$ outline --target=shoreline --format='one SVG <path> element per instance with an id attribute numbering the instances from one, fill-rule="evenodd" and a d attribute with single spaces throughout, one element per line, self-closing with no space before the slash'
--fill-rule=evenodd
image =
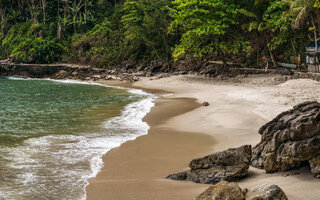
<path id="1" fill-rule="evenodd" d="M 200 133 L 184 133 L 171 128 L 163 127 L 167 120 L 200 107 L 200 105 L 193 98 L 173 98 L 161 97 L 155 100 L 155 105 L 142 121 L 149 123 L 150 128 L 147 135 L 140 136 L 134 140 L 125 142 L 119 147 L 111 150 L 103 156 L 104 165 L 97 177 L 89 180 L 89 184 L 86 189 L 87 191 L 87 199 L 105 199 L 107 194 L 109 199 L 140 199 L 152 197 L 152 199 L 168 199 L 165 192 L 174 188 L 175 192 L 170 191 L 170 199 L 178 199 L 195 195 L 204 190 L 207 186 L 186 182 L 182 184 L 178 182 L 174 182 L 164 179 L 167 175 L 167 172 L 174 170 L 175 166 L 187 164 L 195 155 L 200 156 L 205 152 L 208 152 L 207 148 L 214 142 L 211 137 Z M 155 89 L 146 89 L 136 86 L 129 85 L 125 86 L 137 89 L 142 89 L 145 91 L 160 94 L 173 92 Z M 184 144 L 178 144 L 179 140 L 184 140 Z M 171 150 L 177 148 L 174 154 Z M 123 194 L 122 189 L 128 191 Z M 138 196 L 132 196 L 132 192 Z M 124 85 L 115 84 L 119 87 Z M 131 166 L 128 170 L 126 166 Z M 110 169 L 114 169 L 110 174 Z M 188 187 L 188 191 L 184 190 Z"/>
<path id="2" fill-rule="evenodd" d="M 148 134 L 123 144 L 118 148 L 113 149 L 103 156 L 104 167 L 98 175 L 89 181 L 89 185 L 86 189 L 88 199 L 192 199 L 205 190 L 209 185 L 180 181 L 175 181 L 164 179 L 167 175 L 177 172 L 186 170 L 189 162 L 193 159 L 230 148 L 248 144 L 255 145 L 260 141 L 259 128 L 269 120 L 260 115 L 254 110 L 261 105 L 260 100 L 230 95 L 244 92 L 244 94 L 258 93 L 257 98 L 262 98 L 262 111 L 273 117 L 299 101 L 315 97 L 309 95 L 297 100 L 290 100 L 291 95 L 298 95 L 297 92 L 302 92 L 301 88 L 291 88 L 289 98 L 287 94 L 279 95 L 280 88 L 289 86 L 267 84 L 260 86 L 261 79 L 257 83 L 249 81 L 249 85 L 256 85 L 252 86 L 233 83 L 229 84 L 213 82 L 207 80 L 201 81 L 183 76 L 154 80 L 150 80 L 146 78 L 127 86 L 141 89 L 170 91 L 171 96 L 158 99 L 156 105 L 144 119 L 151 127 Z M 311 173 L 304 168 L 293 171 L 301 173 L 297 175 L 285 176 L 285 171 L 272 174 L 267 174 L 261 170 L 250 167 L 248 177 L 238 182 L 241 187 L 250 187 L 267 183 L 280 185 L 290 199 L 299 199 L 303 198 L 314 199 L 320 195 L 320 191 L 315 190 L 320 186 L 320 179 L 313 178 Z M 200 107 L 199 104 L 207 100 L 211 105 L 207 107 Z M 279 101 L 277 96 L 290 99 L 289 104 L 285 101 Z M 310 82 L 306 81 L 305 85 L 314 84 Z M 277 105 L 274 101 L 278 100 Z"/>

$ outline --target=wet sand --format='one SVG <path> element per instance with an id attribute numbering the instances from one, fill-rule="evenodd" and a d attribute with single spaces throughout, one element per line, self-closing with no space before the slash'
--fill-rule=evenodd
<path id="1" fill-rule="evenodd" d="M 177 166 L 187 166 L 190 160 L 200 156 L 209 151 L 209 149 L 214 143 L 213 137 L 199 133 L 187 133 L 174 130 L 167 124 L 167 120 L 173 117 L 198 108 L 199 104 L 193 99 L 187 98 L 162 98 L 155 101 L 156 105 L 144 119 L 150 126 L 148 135 L 142 136 L 133 141 L 125 142 L 120 148 L 116 148 L 107 153 L 103 158 L 105 165 L 97 177 L 91 180 L 87 190 L 88 199 L 155 199 L 187 199 L 202 192 L 208 186 L 186 182 L 176 182 L 164 179 L 169 174 L 177 171 Z"/>
<path id="2" fill-rule="evenodd" d="M 218 151 L 247 144 L 255 145 L 261 139 L 257 129 L 281 112 L 303 100 L 314 100 L 314 96 L 303 95 L 303 99 L 291 98 L 303 93 L 303 88 L 315 83 L 307 81 L 298 82 L 294 81 L 286 85 L 275 86 L 269 84 L 264 86 L 257 83 L 249 85 L 211 82 L 205 79 L 201 81 L 183 77 L 173 77 L 157 80 L 142 79 L 130 87 L 148 88 L 155 92 L 160 89 L 172 92 L 173 95 L 156 100 L 156 105 L 144 119 L 150 126 L 149 134 L 125 143 L 118 148 L 112 150 L 103 157 L 105 166 L 96 178 L 91 179 L 87 191 L 88 199 L 141 200 L 160 199 L 164 200 L 187 199 L 193 199 L 209 186 L 187 182 L 166 180 L 166 176 L 172 173 L 186 170 L 189 162 L 193 159 Z M 286 193 L 290 200 L 304 199 L 315 200 L 320 196 L 320 180 L 312 177 L 311 172 L 305 168 L 297 170 L 300 174 L 285 177 L 283 172 L 271 174 L 267 174 L 263 171 L 250 167 L 248 177 L 238 182 L 241 187 L 249 187 L 267 183 L 279 185 Z M 211 103 L 208 107 L 199 106 L 204 101 Z M 320 88 L 316 83 L 312 94 L 317 93 L 316 88 Z M 292 89 L 292 85 L 300 86 Z"/>

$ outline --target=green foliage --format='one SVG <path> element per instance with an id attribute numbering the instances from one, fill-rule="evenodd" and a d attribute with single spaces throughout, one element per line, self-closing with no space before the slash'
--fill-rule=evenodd
<path id="1" fill-rule="evenodd" d="M 121 21 L 123 25 L 124 31 L 124 37 L 128 54 L 130 59 L 134 60 L 139 59 L 145 60 L 162 59 L 167 58 L 169 53 L 169 49 L 167 29 L 169 22 L 168 11 L 167 7 L 169 3 L 165 1 L 149 0 L 133 0 L 125 2 L 123 8 L 124 14 Z"/>
<path id="2" fill-rule="evenodd" d="M 115 11 L 111 16 L 105 18 L 101 23 L 96 25 L 92 30 L 78 39 L 74 39 L 72 46 L 72 59 L 82 63 L 89 63 L 97 67 L 116 66 L 120 64 L 123 59 L 125 50 L 123 42 L 123 37 L 121 33 L 121 27 L 118 22 L 120 18 L 119 12 L 121 12 L 121 7 L 118 7 Z"/>
<path id="3" fill-rule="evenodd" d="M 192 57 L 200 60 L 217 59 L 225 61 L 230 58 L 241 57 L 249 64 L 253 59 L 259 65 L 259 57 L 283 54 L 286 58 L 299 54 L 303 57 L 304 47 L 318 40 L 320 32 L 320 5 L 319 0 L 246 0 L 242 1 L 230 0 L 178 0 L 170 1 L 148 0 L 123 0 L 119 1 L 103 0 L 76 0 L 72 1 L 58 0 L 0 0 L 0 59 L 12 56 L 21 62 L 44 63 L 62 61 L 91 64 L 97 67 L 115 67 L 126 61 L 136 64 L 146 63 L 156 60 L 169 61 L 173 58 L 177 60 Z"/>
<path id="4" fill-rule="evenodd" d="M 294 18 L 286 13 L 287 12 L 289 8 L 286 3 L 274 1 L 274 2 L 270 3 L 270 4 L 266 11 L 264 12 L 263 19 L 264 20 L 259 27 L 259 31 L 269 31 L 268 35 L 271 36 L 267 45 L 269 46 L 271 50 L 274 50 L 281 45 L 289 41 L 291 37 L 293 37 L 294 33 L 291 27 L 292 23 L 294 22 Z"/>
<path id="5" fill-rule="evenodd" d="M 248 44 L 242 37 L 242 36 L 234 31 L 237 27 L 238 23 L 237 21 L 238 9 L 236 2 L 229 0 L 176 0 L 173 2 L 174 8 L 171 9 L 171 15 L 174 19 L 170 26 L 170 31 L 172 32 L 177 29 L 182 32 L 180 43 L 174 47 L 173 57 L 178 58 L 186 54 L 191 54 L 195 57 L 203 57 L 210 54 L 215 54 L 222 56 L 227 53 L 237 53 L 242 50 L 246 50 L 248 48 Z"/>
<path id="6" fill-rule="evenodd" d="M 51 40 L 46 40 L 40 37 L 34 39 L 30 38 L 27 39 L 22 42 L 13 50 L 11 54 L 15 60 L 26 63 L 51 63 L 60 60 L 62 54 L 63 54 L 64 50 L 62 45 L 58 42 Z"/>
<path id="7" fill-rule="evenodd" d="M 72 47 L 73 57 L 74 60 L 79 60 L 83 63 L 90 63 L 98 67 L 113 66 L 119 66 L 123 61 L 140 62 L 148 62 L 157 59 L 166 59 L 170 56 L 169 37 L 167 33 L 167 29 L 169 21 L 168 11 L 166 7 L 168 4 L 167 2 L 143 0 L 141 1 L 128 1 L 123 4 L 123 6 L 116 6 L 114 12 L 109 16 L 104 18 L 102 22 L 98 24 L 91 30 L 82 37 L 74 42 Z"/>
<path id="8" fill-rule="evenodd" d="M 30 63 L 49 63 L 54 62 L 59 60 L 64 51 L 63 47 L 58 41 L 49 39 L 45 39 L 41 37 L 34 37 L 42 34 L 42 29 L 41 25 L 33 24 L 29 21 L 24 23 L 19 23 L 13 26 L 9 31 L 5 38 L 2 42 L 2 46 L 3 46 L 8 55 L 12 56 L 16 60 L 21 62 Z"/>
<path id="9" fill-rule="evenodd" d="M 2 42 L 2 45 L 5 49 L 8 55 L 10 55 L 13 50 L 22 42 L 27 39 L 33 37 L 32 32 L 30 28 L 31 24 L 31 21 L 23 23 L 18 23 L 16 24 L 11 28 L 6 36 Z"/>

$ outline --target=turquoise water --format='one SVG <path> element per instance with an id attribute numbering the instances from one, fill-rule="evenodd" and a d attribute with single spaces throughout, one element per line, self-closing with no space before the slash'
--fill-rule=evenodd
<path id="1" fill-rule="evenodd" d="M 117 88 L 105 87 L 94 84 L 82 84 L 69 81 L 59 81 L 11 78 L 0 77 L 0 196 L 5 199 L 85 199 L 85 187 L 88 183 L 88 179 L 94 177 L 102 166 L 101 156 L 108 151 L 126 141 L 147 133 L 148 127 L 142 120 L 143 116 L 153 107 L 152 96 L 137 90 L 129 91 Z"/>
<path id="2" fill-rule="evenodd" d="M 109 117 L 112 117 L 120 114 L 120 110 L 127 104 L 134 101 L 126 91 L 117 89 L 87 84 L 67 84 L 60 82 L 41 80 L 6 79 L 2 78 L 0 82 L 0 145 L 18 145 L 26 139 L 33 137 L 56 134 L 77 134 L 86 133 L 91 131 L 95 132 L 99 125 Z"/>

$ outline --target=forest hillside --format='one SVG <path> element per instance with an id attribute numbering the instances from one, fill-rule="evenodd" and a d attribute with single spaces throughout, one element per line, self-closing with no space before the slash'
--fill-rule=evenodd
<path id="1" fill-rule="evenodd" d="M 247 66 L 260 66 L 262 57 L 269 57 L 275 64 L 277 57 L 284 62 L 290 62 L 290 57 L 300 55 L 303 61 L 306 47 L 312 45 L 317 46 L 320 28 L 320 0 L 246 0 L 242 1 L 232 0 L 129 0 L 125 1 L 91 0 L 0 0 L 0 14 L 1 18 L 0 29 L 0 59 L 11 58 L 17 62 L 30 63 L 47 63 L 62 62 L 88 64 L 97 67 L 107 68 L 118 67 L 124 62 L 136 65 L 145 64 L 154 61 L 170 62 L 188 59 L 199 61 L 211 60 L 228 61 L 242 63 Z"/>

